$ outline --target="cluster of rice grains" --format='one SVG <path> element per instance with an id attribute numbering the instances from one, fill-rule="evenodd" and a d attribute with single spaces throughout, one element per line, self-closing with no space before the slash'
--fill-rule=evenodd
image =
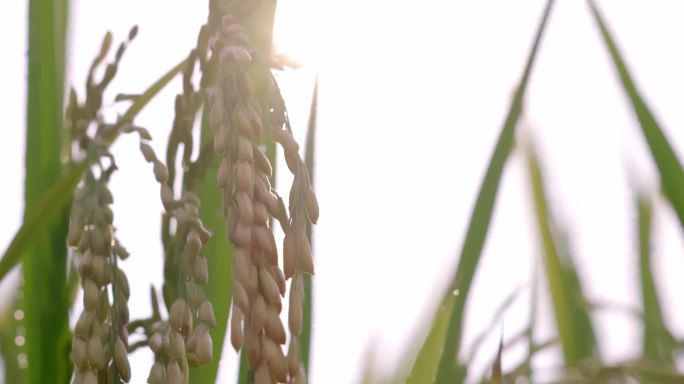
<path id="1" fill-rule="evenodd" d="M 83 290 L 83 310 L 76 324 L 72 340 L 71 356 L 75 366 L 74 383 L 129 382 L 131 373 L 127 356 L 129 311 L 127 304 L 130 294 L 127 278 L 117 264 L 118 260 L 128 258 L 128 253 L 115 237 L 113 223 L 113 213 L 110 207 L 114 199 L 108 188 L 108 182 L 116 167 L 113 157 L 107 150 L 107 144 L 118 131 L 137 131 L 142 135 L 147 134 L 144 129 L 131 126 L 128 122 L 120 120 L 115 124 L 104 123 L 100 112 L 103 91 L 114 77 L 128 42 L 122 43 L 116 52 L 115 61 L 107 65 L 102 79 L 98 82 L 94 80 L 94 71 L 103 61 L 111 45 L 111 34 L 107 33 L 103 41 L 100 52 L 91 65 L 86 86 L 86 100 L 81 104 L 72 88 L 66 115 L 66 122 L 73 145 L 70 152 L 65 155 L 68 159 L 86 156 L 94 160 L 95 165 L 87 170 L 84 178 L 75 193 L 67 242 L 75 259 Z M 129 35 L 129 43 L 135 36 L 137 29 L 133 28 Z"/>
<path id="2" fill-rule="evenodd" d="M 306 383 L 306 377 L 299 357 L 298 338 L 302 330 L 303 273 L 313 273 L 313 261 L 305 230 L 307 217 L 315 224 L 318 216 L 318 205 L 309 181 L 308 173 L 298 153 L 299 147 L 289 129 L 284 104 L 274 80 L 269 88 L 268 111 L 264 120 L 271 137 L 282 146 L 288 166 L 295 176 L 290 196 L 289 215 L 282 200 L 272 189 L 269 179 L 272 175 L 272 168 L 268 159 L 258 146 L 263 136 L 262 109 L 254 95 L 253 87 L 246 71 L 254 62 L 249 50 L 247 36 L 235 17 L 227 15 L 222 18 L 221 26 L 210 41 L 211 50 L 219 65 L 216 83 L 206 89 L 209 108 L 209 121 L 214 133 L 214 151 L 223 157 L 218 172 L 218 185 L 223 191 L 223 213 L 227 221 L 228 235 L 234 246 L 233 304 L 231 318 L 231 343 L 237 351 L 245 347 L 250 368 L 257 384 L 277 382 Z M 286 292 L 286 281 L 292 277 L 289 310 L 290 347 L 286 358 L 281 346 L 286 343 L 286 334 L 280 319 L 282 307 L 281 298 Z M 276 242 L 268 221 L 272 218 L 277 219 L 286 234 L 283 247 L 284 271 L 279 268 Z"/>
<path id="3" fill-rule="evenodd" d="M 190 367 L 206 364 L 212 359 L 213 345 L 209 330 L 217 324 L 213 308 L 201 286 L 208 283 L 208 262 L 200 251 L 211 235 L 199 217 L 199 198 L 191 192 L 210 159 L 211 146 L 201 148 L 197 160 L 192 160 L 192 130 L 196 116 L 203 102 L 207 100 L 209 121 L 214 133 L 213 148 L 222 158 L 218 172 L 218 185 L 223 191 L 222 211 L 227 221 L 228 235 L 234 246 L 233 302 L 231 320 L 231 341 L 236 350 L 245 349 L 253 379 L 257 384 L 279 382 L 306 383 L 304 368 L 300 360 L 299 341 L 303 320 L 303 273 L 313 274 L 313 259 L 305 230 L 308 220 L 315 223 L 318 217 L 318 204 L 289 125 L 283 99 L 266 65 L 262 68 L 270 80 L 263 108 L 257 100 L 246 70 L 255 64 L 246 33 L 235 17 L 227 15 L 202 27 L 197 48 L 190 53 L 183 74 L 183 92 L 177 96 L 174 124 L 170 135 L 166 164 L 159 160 L 149 143 L 151 136 L 146 130 L 122 119 L 113 124 L 104 123 L 100 113 L 104 89 L 112 79 L 128 42 L 119 46 L 115 61 L 108 65 L 100 82 L 94 80 L 93 72 L 103 61 L 112 42 L 108 33 L 88 75 L 85 103 L 79 105 L 75 92 L 71 93 L 66 115 L 73 147 L 68 156 L 92 162 L 74 197 L 68 242 L 76 259 L 84 294 L 84 309 L 77 322 L 72 341 L 75 384 L 118 383 L 131 381 L 128 335 L 142 325 L 146 338 L 143 342 L 154 352 L 155 360 L 146 381 L 151 384 L 188 384 Z M 127 278 L 116 262 L 129 256 L 114 236 L 113 213 L 109 206 L 113 199 L 107 185 L 115 166 L 113 156 L 106 150 L 115 137 L 122 132 L 137 132 L 140 138 L 140 151 L 147 162 L 152 164 L 164 209 L 162 231 L 165 256 L 165 281 L 163 291 L 169 314 L 165 321 L 155 309 L 152 318 L 129 322 L 128 301 L 130 294 Z M 271 186 L 272 168 L 268 158 L 258 147 L 268 140 L 273 140 L 282 146 L 288 167 L 294 176 L 288 208 Z M 280 318 L 287 279 L 293 279 L 290 285 L 288 323 L 291 337 L 287 355 L 283 349 L 288 337 Z M 285 234 L 283 245 L 283 269 L 279 265 L 277 247 L 271 222 L 278 220 Z M 174 194 L 176 158 L 183 147 L 180 191 Z M 202 87 L 196 90 L 192 83 L 194 68 L 198 62 L 202 76 Z M 133 28 L 128 41 L 137 33 Z"/>
<path id="4" fill-rule="evenodd" d="M 213 343 L 208 330 L 217 326 L 213 306 L 207 299 L 201 286 L 208 283 L 209 276 L 207 259 L 200 253 L 201 247 L 210 239 L 211 234 L 204 226 L 199 216 L 200 199 L 188 189 L 188 173 L 184 174 L 181 198 L 175 199 L 172 186 L 176 173 L 173 164 L 180 144 L 184 143 L 183 167 L 190 167 L 190 154 L 192 150 L 192 140 L 191 131 L 194 119 L 201 102 L 199 92 L 194 90 L 191 81 L 196 55 L 193 49 L 188 58 L 188 64 L 183 74 L 183 93 L 176 97 L 176 112 L 167 154 L 167 167 L 157 158 L 149 145 L 141 140 L 140 149 L 146 160 L 154 165 L 154 174 L 161 187 L 161 199 L 165 209 L 163 230 L 166 265 L 164 294 L 170 304 L 168 320 L 154 323 L 147 343 L 156 356 L 148 377 L 148 384 L 175 384 L 188 383 L 190 366 L 197 366 L 209 363 L 213 356 Z"/>
<path id="5" fill-rule="evenodd" d="M 118 376 L 121 380 L 129 382 L 131 373 L 126 350 L 128 335 L 126 325 L 130 319 L 127 304 L 130 292 L 126 275 L 117 267 L 117 258 L 125 259 L 129 254 L 114 237 L 112 222 L 113 214 L 109 206 L 112 202 L 112 196 L 106 185 L 114 166 L 100 172 L 100 177 L 96 178 L 92 172 L 87 173 L 84 183 L 75 193 L 75 198 L 80 204 L 75 204 L 72 213 L 72 224 L 69 235 L 69 245 L 74 247 L 83 289 L 83 301 L 84 309 L 77 322 L 72 341 L 72 357 L 76 368 L 75 383 L 98 383 L 102 377 L 114 378 Z M 113 302 L 109 302 L 109 289 L 111 289 Z"/>

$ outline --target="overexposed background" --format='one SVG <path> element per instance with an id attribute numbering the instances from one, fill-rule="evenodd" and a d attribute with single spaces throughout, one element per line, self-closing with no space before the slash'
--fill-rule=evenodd
<path id="1" fill-rule="evenodd" d="M 314 77 L 320 77 L 319 113 L 315 183 L 322 214 L 315 231 L 316 268 L 311 383 L 350 383 L 359 380 L 363 365 L 376 363 L 381 370 L 391 370 L 416 332 L 430 316 L 448 278 L 452 276 L 472 205 L 529 49 L 545 1 L 346 1 L 280 0 L 275 31 L 279 50 L 304 63 L 304 68 L 279 74 L 296 135 L 303 144 Z M 532 137 L 540 148 L 551 206 L 568 231 L 589 299 L 639 307 L 633 179 L 655 196 L 658 190 L 657 172 L 584 1 L 557 1 L 532 75 L 518 136 Z M 67 82 L 83 94 L 85 74 L 106 30 L 114 32 L 115 42 L 125 38 L 131 25 L 140 25 L 138 37 L 128 50 L 106 101 L 113 115 L 120 106 L 111 105 L 115 92 L 134 93 L 142 90 L 185 56 L 195 43 L 198 29 L 206 18 L 206 3 L 186 0 L 84 0 L 72 1 Z M 522 285 L 526 289 L 503 319 L 505 339 L 526 326 L 531 275 L 539 255 L 526 172 L 520 153 L 515 153 L 505 169 L 491 228 L 466 312 L 465 351 L 506 296 Z M 664 0 L 599 1 L 638 83 L 681 160 L 684 156 L 684 108 L 683 3 Z M 113 179 L 117 233 L 132 255 L 124 264 L 131 283 L 131 318 L 149 315 L 148 285 L 162 282 L 158 191 L 147 165 L 137 153 L 135 138 L 124 136 L 113 148 L 120 170 Z M 4 249 L 18 228 L 22 212 L 26 65 L 27 1 L 8 1 L 0 5 L 0 43 L 3 53 L 0 73 L 3 137 L 0 142 L 2 193 L 0 201 L 0 245 Z M 672 208 L 660 202 L 655 211 L 654 265 L 668 323 L 678 335 L 684 335 L 684 316 L 679 298 L 684 291 L 684 240 Z M 595 315 L 602 355 L 609 362 L 635 355 L 640 351 L 640 324 L 618 313 L 603 311 Z M 181 90 L 178 78 L 142 112 L 137 122 L 152 132 L 154 148 L 161 154 L 171 125 L 174 95 Z M 470 379 L 478 378 L 496 350 L 499 334 L 495 331 L 477 356 L 477 368 Z M 233 382 L 237 371 L 236 354 L 228 347 L 222 357 L 220 382 Z M 136 352 L 133 364 L 134 383 L 146 379 L 151 353 Z M 540 339 L 555 332 L 548 301 L 541 307 Z M 536 361 L 537 367 L 555 367 L 559 353 L 553 350 Z M 523 350 L 514 350 L 504 356 L 504 369 L 515 365 Z"/>

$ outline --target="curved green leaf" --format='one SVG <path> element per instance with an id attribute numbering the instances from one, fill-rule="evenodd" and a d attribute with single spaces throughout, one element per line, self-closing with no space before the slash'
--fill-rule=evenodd
<path id="1" fill-rule="evenodd" d="M 543 249 L 544 266 L 549 287 L 558 331 L 565 361 L 568 366 L 577 366 L 581 360 L 594 357 L 595 347 L 595 341 L 594 334 L 576 270 L 573 265 L 572 260 L 562 247 L 557 240 L 557 235 L 552 228 L 558 228 L 550 213 L 544 188 L 544 182 L 536 153 L 530 144 L 527 149 L 526 153 L 531 182 L 537 222 Z"/>
<path id="2" fill-rule="evenodd" d="M 684 171 L 680 162 L 657 121 L 639 92 L 615 43 L 601 14 L 593 0 L 588 0 L 589 6 L 618 73 L 624 90 L 630 101 L 659 172 L 664 191 L 675 210 L 681 224 L 684 228 Z"/>
<path id="3" fill-rule="evenodd" d="M 676 343 L 667 328 L 664 321 L 654 277 L 651 267 L 651 239 L 652 205 L 645 196 L 641 195 L 637 200 L 639 244 L 639 267 L 644 315 L 643 324 L 643 356 L 650 362 L 663 364 L 670 368 L 675 367 L 672 355 Z"/>
<path id="4" fill-rule="evenodd" d="M 518 87 L 491 158 L 479 191 L 471 217 L 456 271 L 450 284 L 442 299 L 442 304 L 446 305 L 452 296 L 452 292 L 458 291 L 459 295 L 455 300 L 449 322 L 447 335 L 444 339 L 444 351 L 439 361 L 439 366 L 436 383 L 451 383 L 463 381 L 464 371 L 457 365 L 457 358 L 460 347 L 463 316 L 463 312 L 470 288 L 487 234 L 504 166 L 512 147 L 513 143 L 515 128 L 522 111 L 523 100 L 532 69 L 554 1 L 548 0 L 542 17 Z"/>

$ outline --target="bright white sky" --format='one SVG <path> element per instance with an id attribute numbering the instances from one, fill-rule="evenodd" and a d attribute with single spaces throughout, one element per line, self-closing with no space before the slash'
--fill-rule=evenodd
<path id="1" fill-rule="evenodd" d="M 431 311 L 455 265 L 471 208 L 545 2 L 541 0 L 458 2 L 336 1 L 282 0 L 275 33 L 280 49 L 305 62 L 305 69 L 280 75 L 296 133 L 303 143 L 314 73 L 320 73 L 319 127 L 315 179 L 322 214 L 315 232 L 316 271 L 314 335 L 311 383 L 350 383 L 358 380 L 370 349 L 376 352 L 376 364 L 389 371 Z M 519 134 L 533 137 L 541 150 L 552 208 L 568 230 L 589 299 L 638 307 L 633 178 L 654 195 L 657 190 L 657 173 L 584 1 L 557 1 L 533 74 Z M 206 4 L 194 1 L 75 0 L 71 28 L 70 77 L 82 93 L 86 70 L 106 29 L 120 42 L 136 23 L 141 31 L 125 57 L 111 89 L 127 93 L 139 92 L 187 54 L 206 15 Z M 684 155 L 684 86 L 684 59 L 680 47 L 684 29 L 681 18 L 684 5 L 674 1 L 604 1 L 600 2 L 639 85 L 682 160 Z M 500 302 L 518 286 L 528 283 L 539 254 L 526 174 L 520 154 L 515 154 L 505 170 L 492 225 L 466 314 L 465 348 L 487 323 Z M 148 285 L 161 283 L 158 190 L 131 137 L 120 140 L 113 149 L 120 169 L 113 181 L 117 233 L 132 255 L 124 264 L 132 284 L 131 317 L 149 315 Z M 3 51 L 0 102 L 6 134 L 0 144 L 4 187 L 0 201 L 0 244 L 4 250 L 19 225 L 22 205 L 26 44 L 26 1 L 4 2 L 0 14 L 0 45 Z M 655 214 L 654 260 L 668 321 L 679 335 L 684 335 L 684 311 L 678 311 L 684 289 L 684 240 L 672 209 L 659 202 Z M 610 361 L 631 357 L 640 350 L 639 324 L 613 312 L 596 315 L 603 356 Z M 178 80 L 143 111 L 138 122 L 153 133 L 155 149 L 161 153 L 172 121 L 173 97 L 181 88 Z M 505 317 L 505 338 L 526 326 L 530 293 L 527 289 Z M 478 355 L 474 379 L 494 354 L 499 335 L 493 334 Z M 232 382 L 236 372 L 235 352 L 225 349 L 220 382 Z M 136 353 L 133 373 L 136 383 L 146 378 L 150 354 Z M 541 312 L 540 338 L 551 335 L 554 329 L 547 302 Z M 555 365 L 554 352 L 536 361 L 541 368 Z M 504 368 L 515 365 L 520 349 L 504 356 Z"/>

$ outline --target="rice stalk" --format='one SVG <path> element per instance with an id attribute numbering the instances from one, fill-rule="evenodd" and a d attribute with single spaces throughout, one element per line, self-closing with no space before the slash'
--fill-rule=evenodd
<path id="1" fill-rule="evenodd" d="M 40 204 L 39 197 L 56 182 L 64 169 L 62 156 L 65 144 L 63 136 L 63 108 L 65 39 L 67 24 L 68 1 L 32 0 L 28 3 L 28 78 L 27 91 L 24 202 L 24 219 Z M 42 383 L 54 380 L 65 383 L 70 373 L 70 365 L 67 359 L 68 343 L 68 301 L 66 287 L 67 253 L 63 241 L 68 224 L 66 204 L 55 210 L 55 216 L 42 218 L 43 224 L 39 230 L 31 232 L 30 241 L 17 254 L 17 259 L 23 256 L 23 299 L 18 305 L 24 309 L 25 317 L 21 323 L 25 328 L 25 347 L 10 360 L 21 369 L 31 368 L 27 372 L 28 383 Z"/>

